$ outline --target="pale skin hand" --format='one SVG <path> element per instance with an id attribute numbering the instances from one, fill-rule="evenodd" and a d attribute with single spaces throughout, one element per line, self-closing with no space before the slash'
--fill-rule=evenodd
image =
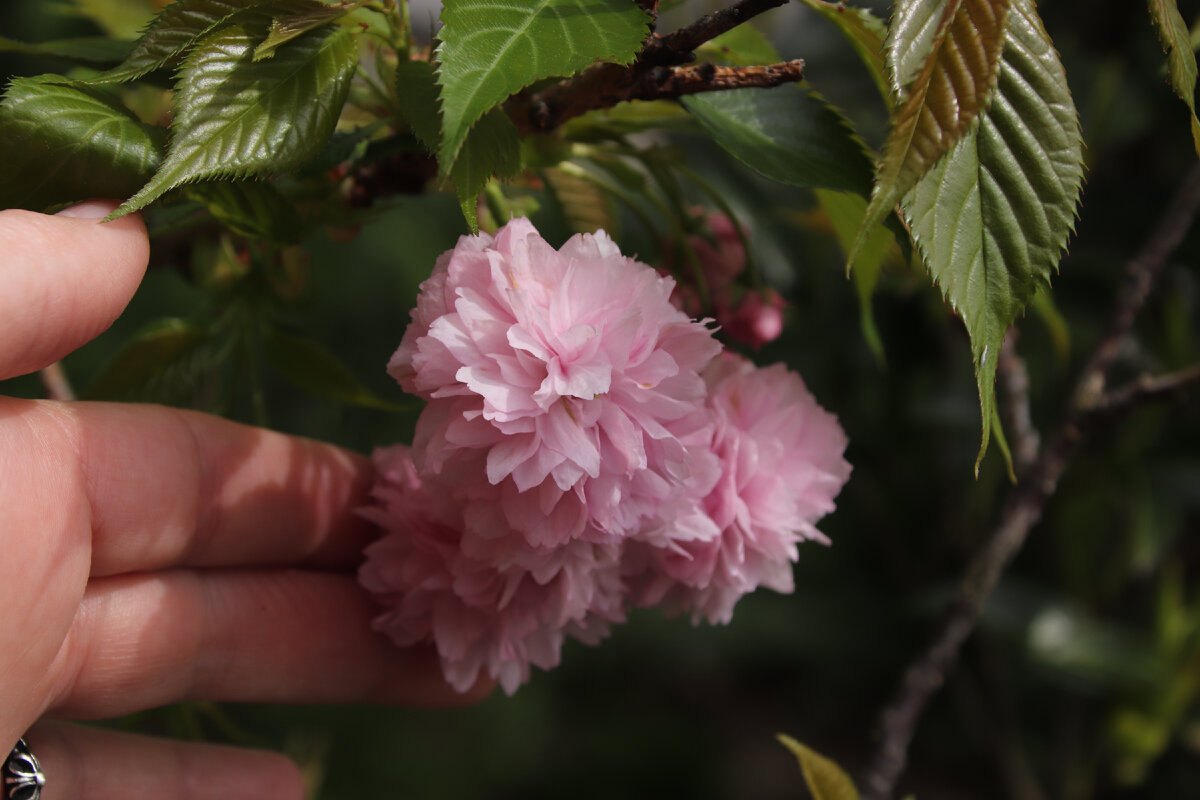
<path id="1" fill-rule="evenodd" d="M 299 772 L 291 762 L 275 754 L 143 738 L 43 720 L 107 718 L 184 699 L 310 703 L 372 702 L 427 706 L 461 705 L 486 695 L 486 684 L 464 697 L 445 685 L 432 652 L 396 649 L 368 627 L 375 608 L 355 582 L 354 571 L 371 531 L 352 511 L 366 502 L 371 468 L 363 458 L 340 449 L 198 414 L 154 406 L 0 399 L 0 759 L 25 732 L 48 777 L 43 800 L 100 800 L 119 797 L 192 798 L 303 798 Z M 56 216 L 0 210 L 0 379 L 31 372 L 55 361 L 103 331 L 122 310 L 141 280 L 149 256 L 145 231 L 137 215 L 100 225 L 112 203 L 87 203 Z"/>

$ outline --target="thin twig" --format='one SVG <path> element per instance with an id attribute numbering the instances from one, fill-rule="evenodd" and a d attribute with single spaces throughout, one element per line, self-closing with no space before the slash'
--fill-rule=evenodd
<path id="1" fill-rule="evenodd" d="M 1001 348 L 997 365 L 998 382 L 1005 400 L 1001 407 L 1004 417 L 1004 424 L 1009 433 L 1015 473 L 1019 475 L 1023 474 L 1035 463 L 1040 446 L 1040 437 L 1032 422 L 1030 405 L 1028 372 L 1025 363 L 1016 350 L 1017 331 L 1014 327 L 1008 333 Z"/>
<path id="2" fill-rule="evenodd" d="M 945 681 L 956 662 L 962 645 L 976 626 L 983 607 L 1007 567 L 1042 514 L 1061 477 L 1083 440 L 1082 430 L 1098 409 L 1108 372 L 1139 311 L 1172 252 L 1179 245 L 1200 208 L 1200 165 L 1194 166 L 1168 206 L 1164 216 L 1129 267 L 1104 335 L 1084 368 L 1059 426 L 1028 472 L 1022 476 L 1004 504 L 999 521 L 970 565 L 931 644 L 908 668 L 894 697 L 879 715 L 879 742 L 861 781 L 864 800 L 889 800 L 906 765 L 909 746 L 918 722 L 930 698 Z"/>
<path id="3" fill-rule="evenodd" d="M 705 43 L 766 11 L 786 4 L 787 0 L 743 0 L 734 5 L 703 16 L 694 23 L 662 36 L 654 35 L 647 42 L 638 58 L 638 63 L 646 65 L 673 65 L 686 63 L 694 59 L 694 51 Z"/>
<path id="4" fill-rule="evenodd" d="M 1161 375 L 1143 375 L 1125 385 L 1107 391 L 1095 405 L 1095 412 L 1104 414 L 1121 413 L 1136 405 L 1179 392 L 1195 384 L 1200 384 L 1200 363 L 1177 371 Z"/>
<path id="5" fill-rule="evenodd" d="M 40 375 L 48 399 L 67 402 L 76 400 L 76 396 L 70 381 L 60 361 L 54 362 L 41 370 Z"/>

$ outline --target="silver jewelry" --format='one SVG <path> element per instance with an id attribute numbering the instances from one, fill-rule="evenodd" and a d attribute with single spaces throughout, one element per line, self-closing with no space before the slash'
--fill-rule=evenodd
<path id="1" fill-rule="evenodd" d="M 4 790 L 2 797 L 8 800 L 39 800 L 42 788 L 45 784 L 45 776 L 38 760 L 32 753 L 23 737 L 17 743 L 4 762 L 1 774 L 0 789 Z"/>

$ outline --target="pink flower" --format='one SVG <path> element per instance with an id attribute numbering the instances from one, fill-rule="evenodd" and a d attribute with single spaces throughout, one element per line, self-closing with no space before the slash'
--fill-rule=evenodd
<path id="1" fill-rule="evenodd" d="M 747 291 L 736 306 L 721 305 L 717 309 L 717 320 L 725 334 L 735 341 L 741 342 L 757 349 L 779 337 L 783 329 L 783 312 L 784 300 L 775 290 L 768 288 L 763 292 Z"/>
<path id="2" fill-rule="evenodd" d="M 706 213 L 703 207 L 694 207 L 692 212 L 701 218 L 707 229 L 706 235 L 695 234 L 688 237 L 688 242 L 696 258 L 696 264 L 700 269 L 710 301 L 714 307 L 729 304 L 734 283 L 746 267 L 746 253 L 734 222 L 724 213 L 714 211 Z M 669 243 L 664 261 L 669 271 L 681 276 L 682 282 L 676 286 L 672 298 L 672 303 L 692 317 L 697 317 L 704 313 L 703 303 L 696 287 L 689 282 L 693 276 L 693 265 L 685 260 L 681 267 L 677 261 L 677 252 L 673 244 Z"/>
<path id="3" fill-rule="evenodd" d="M 609 625 L 624 618 L 624 588 L 620 577 L 619 548 L 576 541 L 548 552 L 534 553 L 519 536 L 500 534 L 509 557 L 503 566 L 464 549 L 462 509 L 451 487 L 427 483 L 418 473 L 408 447 L 396 446 L 375 451 L 377 478 L 373 493 L 376 504 L 362 512 L 384 529 L 385 535 L 370 545 L 358 578 L 385 608 L 372 624 L 400 647 L 431 641 L 436 645 L 447 681 L 462 693 L 470 689 L 485 672 L 511 694 L 529 678 L 530 664 L 548 670 L 559 663 L 561 646 L 567 635 L 593 645 L 607 634 Z M 536 567 L 526 570 L 519 561 Z"/>
<path id="4" fill-rule="evenodd" d="M 668 610 L 691 612 L 694 621 L 703 617 L 714 623 L 730 621 L 736 599 L 762 585 L 785 594 L 793 589 L 791 564 L 798 558 L 797 543 L 806 539 L 828 542 L 815 526 L 817 520 L 834 509 L 834 499 L 852 471 L 843 454 L 847 440 L 835 417 L 817 404 L 799 376 L 779 364 L 761 370 L 739 356 L 725 354 L 704 372 L 710 389 L 708 404 L 716 420 L 712 448 L 721 461 L 722 473 L 717 485 L 704 501 L 703 508 L 722 533 L 715 539 L 678 544 L 670 548 L 636 546 L 626 557 L 626 571 L 633 585 L 635 601 L 641 605 L 663 604 Z"/>
<path id="5" fill-rule="evenodd" d="M 514 219 L 493 237 L 463 237 L 452 252 L 443 256 L 422 288 L 416 311 L 389 369 L 404 388 L 430 401 L 418 424 L 414 455 L 422 470 L 467 480 L 482 467 L 489 483 L 500 488 L 505 520 L 533 546 L 559 545 L 590 532 L 627 537 L 651 525 L 668 536 L 716 535 L 714 529 L 699 532 L 651 523 L 683 498 L 703 496 L 715 474 L 715 462 L 705 448 L 702 369 L 721 348 L 704 325 L 690 320 L 669 303 L 674 281 L 623 255 L 605 233 L 576 235 L 556 252 L 526 219 Z"/>

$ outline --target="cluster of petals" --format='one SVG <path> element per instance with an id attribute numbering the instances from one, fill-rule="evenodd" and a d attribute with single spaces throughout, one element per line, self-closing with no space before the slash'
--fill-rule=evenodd
<path id="1" fill-rule="evenodd" d="M 565 637 L 596 643 L 631 605 L 657 605 L 716 622 L 728 621 L 737 598 L 760 585 L 788 592 L 799 540 L 822 538 L 814 526 L 848 477 L 844 436 L 834 417 L 818 407 L 798 376 L 778 366 L 763 370 L 722 351 L 706 324 L 694 321 L 672 304 L 673 280 L 626 256 L 604 232 L 574 237 L 556 251 L 525 219 L 515 219 L 495 234 L 461 238 L 423 284 L 410 323 L 388 369 L 404 388 L 425 400 L 411 448 L 399 446 L 377 450 L 375 504 L 365 512 L 385 533 L 370 547 L 359 577 L 385 608 L 374 624 L 401 646 L 430 641 L 436 644 L 448 682 L 464 692 L 484 673 L 510 693 L 529 677 L 530 665 L 548 669 L 557 663 Z"/>

